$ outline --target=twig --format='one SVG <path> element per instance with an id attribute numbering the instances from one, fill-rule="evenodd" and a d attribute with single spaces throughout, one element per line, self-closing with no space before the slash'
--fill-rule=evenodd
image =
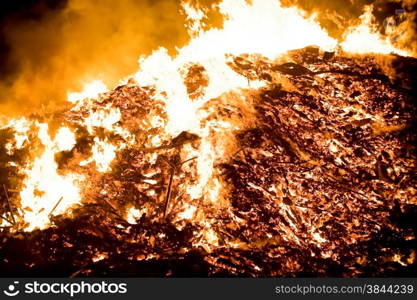
<path id="1" fill-rule="evenodd" d="M 163 217 L 165 218 L 167 214 L 168 207 L 169 201 L 171 197 L 172 189 L 173 178 L 175 174 L 175 171 L 180 167 L 179 169 L 186 163 L 194 160 L 198 158 L 197 157 L 193 157 L 182 162 L 177 165 L 173 165 L 170 161 L 167 160 L 167 162 L 171 167 L 171 172 L 165 200 L 164 208 L 164 212 Z"/>
<path id="2" fill-rule="evenodd" d="M 343 183 L 338 181 L 338 179 L 331 175 L 326 173 L 323 174 L 334 181 L 329 183 L 336 185 L 340 188 L 365 198 L 365 200 L 367 199 L 366 195 L 363 194 L 354 190 Z"/>
<path id="3" fill-rule="evenodd" d="M 120 219 L 125 221 L 123 217 L 119 214 L 116 208 L 114 208 L 114 206 L 105 199 L 103 197 L 102 199 L 111 209 L 114 214 L 120 218 Z"/>
<path id="4" fill-rule="evenodd" d="M 305 163 L 308 163 L 308 161 L 304 161 L 300 160 L 302 161 L 282 161 L 274 162 L 274 164 L 292 164 L 297 165 Z"/>
<path id="5" fill-rule="evenodd" d="M 12 222 L 6 218 L 1 215 L 0 214 L 0 218 L 1 218 L 6 221 L 12 225 L 14 225 L 13 222 Z"/>
<path id="6" fill-rule="evenodd" d="M 69 276 L 69 278 L 76 278 L 80 273 L 84 271 L 86 267 L 90 264 L 90 261 L 85 262 L 84 264 L 82 264 L 80 268 Z"/>
<path id="7" fill-rule="evenodd" d="M 109 206 L 110 206 L 110 207 L 113 211 L 117 211 L 116 210 L 111 203 L 109 203 L 106 199 L 102 198 L 103 201 Z"/>
<path id="8" fill-rule="evenodd" d="M 3 187 L 4 191 L 8 204 L 9 210 L 11 214 L 13 222 L 12 224 L 15 225 L 16 223 L 16 222 L 12 208 L 9 197 L 8 196 L 7 190 L 5 185 L 3 183 Z"/>
<path id="9" fill-rule="evenodd" d="M 239 154 L 239 153 L 243 153 L 243 154 L 242 158 L 245 163 L 247 163 L 246 157 L 247 155 L 247 153 L 246 153 L 244 148 L 242 147 L 240 148 L 238 148 L 240 149 L 236 151 L 231 157 L 233 157 L 233 158 Z"/>
<path id="10" fill-rule="evenodd" d="M 61 197 L 55 205 L 51 211 L 48 216 L 51 216 L 54 211 L 63 199 L 63 197 Z"/>
<path id="11" fill-rule="evenodd" d="M 171 163 L 171 161 L 163 156 L 161 156 L 161 159 L 167 163 L 171 168 L 175 168 L 175 165 Z"/>
<path id="12" fill-rule="evenodd" d="M 193 157 L 193 158 L 188 159 L 180 163 L 180 166 L 184 165 L 184 164 L 193 160 L 197 159 L 197 157 Z"/>
<path id="13" fill-rule="evenodd" d="M 167 190 L 166 199 L 165 198 L 164 212 L 163 216 L 165 219 L 167 212 L 168 205 L 171 195 L 172 189 L 172 185 L 173 179 L 175 172 L 175 168 L 171 168 L 171 171 L 170 178 Z"/>

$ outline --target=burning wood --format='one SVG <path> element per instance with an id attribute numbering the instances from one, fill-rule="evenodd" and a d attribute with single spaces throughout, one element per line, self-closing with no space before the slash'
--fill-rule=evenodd
<path id="1" fill-rule="evenodd" d="M 322 273 L 333 264 L 338 265 L 343 275 L 357 275 L 366 271 L 353 261 L 366 253 L 368 245 L 380 246 L 377 258 L 386 259 L 397 250 L 387 249 L 375 239 L 385 231 L 393 231 L 405 242 L 412 237 L 411 228 L 399 228 L 393 221 L 393 209 L 412 213 L 415 159 L 411 142 L 415 137 L 412 127 L 415 109 L 406 94 L 391 84 L 371 58 L 352 59 L 338 56 L 328 62 L 317 52 L 314 62 L 304 63 L 305 57 L 312 54 L 307 50 L 293 52 L 294 63 L 279 65 L 256 56 L 249 66 L 235 63 L 234 68 L 271 79 L 264 88 L 244 92 L 253 96 L 256 115 L 256 126 L 235 132 L 240 151 L 214 167 L 228 185 L 230 206 L 218 209 L 201 199 L 193 200 L 187 193 L 187 186 L 195 181 L 196 159 L 187 161 L 188 168 L 181 169 L 178 165 L 183 147 L 198 147 L 201 142 L 196 135 L 185 133 L 158 146 L 131 144 L 117 154 L 108 173 L 91 176 L 85 196 L 90 200 L 67 216 L 53 218 L 55 227 L 32 234 L 30 240 L 21 240 L 26 244 L 36 243 L 44 251 L 58 251 L 49 261 L 44 257 L 24 258 L 25 264 L 45 268 L 67 251 L 81 257 L 73 264 L 82 266 L 99 253 L 105 253 L 107 258 L 90 262 L 83 272 L 87 274 L 103 275 L 99 268 L 121 268 L 130 261 L 139 267 L 150 258 L 154 265 L 163 260 L 187 258 L 191 250 L 197 260 L 205 261 L 206 272 L 273 276 L 301 272 Z M 132 119 L 143 123 L 157 116 L 163 121 L 163 105 L 153 100 L 153 92 L 130 83 L 102 96 L 93 105 L 120 111 L 120 128 L 131 126 Z M 71 166 L 85 154 L 85 141 L 94 142 L 87 132 L 85 137 L 79 138 L 72 154 L 66 156 L 64 166 Z M 215 114 L 218 121 L 244 117 L 237 107 L 223 107 L 219 98 Z M 158 126 L 136 128 L 136 136 L 158 137 Z M 2 232 L 7 241 L 2 251 L 8 251 L 19 241 L 10 230 Z M 90 114 L 82 111 L 63 114 L 70 127 L 77 128 L 79 114 Z M 133 225 L 126 222 L 127 207 L 140 208 Z M 124 140 L 123 134 L 103 131 L 103 139 Z M 277 85 L 274 78 L 284 79 L 288 87 Z M 213 235 L 217 246 L 212 245 L 206 235 Z M 260 72 L 257 67 L 269 65 Z M 328 262 L 319 268 L 318 262 Z M 169 204 L 173 213 L 167 214 Z M 403 253 L 404 260 L 411 253 Z M 124 263 L 116 260 L 121 255 Z M 278 267 L 285 257 L 286 263 Z M 84 243 L 76 244 L 82 238 Z"/>
<path id="2" fill-rule="evenodd" d="M 416 59 L 399 56 L 353 55 L 338 49 L 331 50 L 313 46 L 293 50 L 295 46 L 279 50 L 276 58 L 269 49 L 261 51 L 255 46 L 244 44 L 252 53 L 221 52 L 208 59 L 193 54 L 193 43 L 212 37 L 201 33 L 173 60 L 162 49 L 141 62 L 141 70 L 122 85 L 110 91 L 96 81 L 82 93 L 70 95 L 73 107 L 48 115 L 14 120 L 0 130 L 1 178 L 5 184 L 1 210 L 2 226 L 1 268 L 5 274 L 85 276 L 164 276 L 185 274 L 208 276 L 294 276 L 304 274 L 316 276 L 372 276 L 412 270 L 415 266 L 416 164 L 415 95 L 410 87 L 412 73 L 396 68 L 396 79 L 379 64 L 380 59 L 393 60 L 393 65 L 417 64 Z M 242 20 L 231 13 L 226 0 L 222 8 L 230 18 L 225 24 L 224 35 Z M 320 46 L 333 42 L 315 23 L 312 31 Z M 300 28 L 308 28 L 313 20 L 302 19 L 297 12 L 293 17 L 301 22 Z M 165 62 L 165 69 L 155 68 L 152 61 Z M 282 8 L 271 3 L 269 9 L 281 12 Z M 9 198 L 7 189 L 18 191 Z M 262 1 L 254 1 L 253 8 L 259 6 Z"/>

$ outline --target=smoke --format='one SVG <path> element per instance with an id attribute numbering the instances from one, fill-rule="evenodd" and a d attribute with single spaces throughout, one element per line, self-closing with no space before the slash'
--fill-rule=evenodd
<path id="1" fill-rule="evenodd" d="M 137 63 L 139 55 L 145 55 L 161 46 L 168 48 L 171 54 L 175 54 L 175 47 L 180 47 L 188 41 L 185 16 L 181 12 L 181 0 L 18 0 L 1 0 L 0 5 L 0 114 L 19 115 L 40 110 L 48 110 L 65 103 L 67 92 L 80 90 L 84 83 L 97 79 L 104 81 L 110 87 L 114 87 L 119 80 L 135 72 L 138 67 Z M 355 23 L 363 12 L 364 6 L 372 4 L 381 33 L 391 35 L 401 48 L 411 49 L 413 53 L 417 53 L 416 28 L 416 0 L 342 0 L 338 1 L 316 0 L 280 0 L 285 6 L 296 5 L 311 14 L 315 12 L 322 26 L 334 37 L 342 39 L 347 27 Z M 207 14 L 206 27 L 211 26 L 221 27 L 222 19 L 213 5 L 220 0 L 188 0 L 193 5 L 202 8 Z M 388 32 L 384 22 L 396 17 L 396 9 L 404 9 L 406 13 L 402 15 L 401 22 L 397 21 L 395 29 Z"/>
<path id="2" fill-rule="evenodd" d="M 417 0 L 409 0 L 403 2 L 402 9 L 403 11 L 398 12 L 397 16 L 391 17 L 386 19 L 388 24 L 392 23 L 394 25 L 390 27 L 386 27 L 386 33 L 394 40 L 398 47 L 404 49 L 408 49 L 416 58 L 417 54 Z"/>
<path id="3" fill-rule="evenodd" d="M 358 18 L 362 14 L 364 6 L 371 4 L 374 0 L 340 0 L 336 1 L 318 0 L 282 0 L 283 6 L 292 6 L 296 5 L 311 14 L 315 13 L 322 26 L 327 30 L 332 37 L 337 38 L 341 38 L 341 37 L 351 21 Z"/>
<path id="4" fill-rule="evenodd" d="M 1 3 L 7 15 L 1 16 L 0 54 L 2 59 L 0 65 L 0 114 L 19 115 L 41 109 L 46 110 L 52 106 L 61 105 L 65 102 L 67 92 L 81 90 L 83 83 L 96 79 L 101 79 L 111 88 L 122 78 L 133 73 L 138 67 L 137 62 L 139 55 L 149 53 L 160 46 L 167 47 L 172 54 L 176 47 L 186 42 L 187 38 L 184 15 L 180 13 L 180 1 L 166 0 L 162 1 L 148 0 L 66 0 L 24 0 L 18 1 L 8 0 Z M 20 5 L 12 4 L 20 1 Z"/>

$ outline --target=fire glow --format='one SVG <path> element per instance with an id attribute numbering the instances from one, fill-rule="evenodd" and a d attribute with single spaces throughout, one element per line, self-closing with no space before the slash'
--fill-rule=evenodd
<path id="1" fill-rule="evenodd" d="M 232 159 L 243 151 L 234 134 L 255 127 L 257 122 L 254 113 L 256 98 L 250 90 L 261 90 L 269 85 L 268 80 L 239 73 L 231 68 L 238 58 L 248 54 L 272 64 L 288 57 L 288 51 L 315 45 L 327 53 L 344 52 L 351 54 L 377 53 L 410 56 L 406 51 L 397 49 L 389 41 L 378 34 L 373 27 L 370 10 L 365 11 L 360 24 L 347 30 L 344 41 L 340 42 L 330 37 L 313 16 L 307 17 L 303 11 L 295 7 L 285 8 L 277 0 L 224 0 L 217 6 L 224 19 L 222 28 L 203 29 L 204 11 L 187 3 L 182 4 L 187 17 L 190 41 L 172 57 L 165 48 L 156 49 L 150 56 L 139 58 L 139 71 L 120 81 L 124 85 L 133 87 L 146 87 L 146 93 L 158 104 L 148 110 L 149 119 L 127 121 L 121 110 L 106 100 L 113 91 L 98 79 L 85 84 L 83 91 L 68 91 L 68 101 L 72 106 L 65 115 L 67 119 L 58 127 L 24 118 L 9 120 L 1 129 L 11 129 L 14 133 L 5 149 L 10 155 L 30 144 L 31 154 L 18 167 L 23 180 L 12 202 L 19 207 L 14 214 L 13 231 L 28 231 L 52 227 L 54 216 L 72 216 L 72 211 L 88 202 L 92 190 L 104 197 L 110 196 L 105 187 L 90 186 L 97 179 L 121 168 L 114 163 L 124 151 L 131 149 L 138 151 L 151 166 L 164 159 L 167 168 L 166 189 L 161 191 L 155 176 L 160 170 L 142 170 L 144 179 L 135 186 L 141 190 L 146 185 L 146 197 L 155 201 L 140 207 L 133 205 L 116 209 L 112 203 L 106 203 L 130 224 L 140 224 L 141 218 L 152 217 L 157 221 L 167 217 L 179 231 L 191 223 L 201 227 L 192 246 L 203 247 L 208 253 L 224 245 L 233 248 L 247 249 L 248 242 L 232 238 L 225 241 L 213 227 L 217 221 L 212 215 L 226 215 L 234 220 L 232 226 L 244 222 L 243 217 L 251 211 L 234 216 L 230 209 L 230 186 L 221 176 L 218 166 Z M 296 213 L 280 199 L 299 196 L 293 186 L 273 185 L 267 190 L 255 184 L 249 185 L 252 190 L 274 200 L 280 212 L 291 220 L 281 241 L 292 240 L 299 244 L 303 243 L 296 224 L 303 216 Z M 321 220 L 311 219 L 312 223 L 304 237 L 319 248 L 327 243 L 326 237 L 318 230 Z M 194 89 L 185 83 L 193 68 L 202 74 Z M 335 155 L 345 147 L 335 139 L 328 138 L 327 144 L 329 151 Z M 67 152 L 77 158 L 68 163 L 68 170 L 59 165 L 56 157 L 65 157 Z M 305 155 L 306 169 L 318 166 L 316 159 Z M 256 245 L 274 244 L 280 241 L 271 236 L 268 241 L 257 241 Z M 219 118 L 218 110 L 223 107 L 236 109 L 239 113 L 225 111 Z M 88 142 L 87 150 L 79 150 L 83 136 Z M 4 213 L 2 225 L 8 225 L 5 220 L 11 220 L 11 213 Z M 361 116 L 360 109 L 352 105 L 352 115 Z M 293 149 L 297 149 L 289 140 L 282 143 Z M 274 157 L 272 153 L 264 150 L 265 157 Z M 379 116 L 367 116 L 375 123 Z M 323 250 L 323 257 L 332 255 Z M 163 206 L 163 213 L 155 208 Z M 240 68 L 245 69 L 243 58 Z M 303 157 L 302 151 L 293 150 Z M 163 114 L 155 109 L 162 107 Z"/>

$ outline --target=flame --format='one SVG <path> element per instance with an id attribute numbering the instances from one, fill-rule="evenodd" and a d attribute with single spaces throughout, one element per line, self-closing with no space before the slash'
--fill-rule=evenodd
<path id="1" fill-rule="evenodd" d="M 86 117 L 76 122 L 81 126 L 86 128 L 91 135 L 97 135 L 97 129 L 104 129 L 110 133 L 115 133 L 122 137 L 124 140 L 115 145 L 106 139 L 104 140 L 94 136 L 94 144 L 92 147 L 92 157 L 80 162 L 80 166 L 85 166 L 94 161 L 98 171 L 102 173 L 111 171 L 110 164 L 116 156 L 116 152 L 127 147 L 125 146 L 135 144 L 135 137 L 127 130 L 118 125 L 121 119 L 121 114 L 120 109 L 109 104 L 98 108 L 94 105 L 94 101 L 87 101 L 93 98 L 86 98 L 84 99 L 78 100 L 77 104 L 72 110 L 76 112 L 88 108 Z M 101 81 L 95 81 L 94 82 L 86 84 L 85 89 L 76 95 L 90 95 L 87 97 L 96 97 L 107 89 Z M 75 97 L 69 95 L 67 99 L 71 102 Z"/>
<path id="2" fill-rule="evenodd" d="M 37 124 L 38 130 L 38 137 L 45 148 L 42 154 L 24 171 L 26 178 L 23 183 L 23 188 L 20 194 L 23 213 L 23 219 L 28 225 L 25 230 L 30 231 L 36 228 L 45 229 L 50 223 L 50 216 L 62 214 L 74 205 L 80 203 L 80 191 L 77 184 L 82 180 L 82 176 L 72 173 L 61 175 L 57 172 L 58 167 L 55 158 L 55 154 L 61 151 L 67 151 L 72 149 L 75 144 L 75 137 L 73 132 L 68 128 L 64 127 L 59 129 L 53 141 L 48 134 L 48 124 Z"/>
<path id="3" fill-rule="evenodd" d="M 172 57 L 165 48 L 156 49 L 149 57 L 142 56 L 139 60 L 139 70 L 132 76 L 139 86 L 151 86 L 156 91 L 153 97 L 164 102 L 169 123 L 159 116 L 154 116 L 149 120 L 150 126 L 164 129 L 162 133 L 150 137 L 149 143 L 156 148 L 185 131 L 196 134 L 200 139 L 198 147 L 184 146 L 179 154 L 184 162 L 195 157 L 194 166 L 198 178 L 185 188 L 190 203 L 184 203 L 175 221 L 191 220 L 202 224 L 202 243 L 208 248 L 218 245 L 218 239 L 204 213 L 198 212 L 198 200 L 216 207 L 222 207 L 226 189 L 215 171 L 216 164 L 228 158 L 236 149 L 232 132 L 244 129 L 250 122 L 249 118 L 231 118 L 210 120 L 210 114 L 214 113 L 216 107 L 226 101 L 245 111 L 250 111 L 252 104 L 250 95 L 245 96 L 247 88 L 259 88 L 265 85 L 265 81 L 253 80 L 235 72 L 228 65 L 230 56 L 248 53 L 274 60 L 285 54 L 289 50 L 315 45 L 327 50 L 335 50 L 338 44 L 317 22 L 314 15 L 308 18 L 302 11 L 294 7 L 284 8 L 278 0 L 224 0 L 217 5 L 225 20 L 222 28 L 203 29 L 203 23 L 206 18 L 205 11 L 183 2 L 183 9 L 187 17 L 191 40 Z M 51 224 L 50 215 L 64 214 L 73 206 L 81 203 L 80 183 L 84 181 L 83 175 L 73 172 L 60 172 L 54 155 L 62 151 L 70 151 L 76 144 L 75 133 L 68 127 L 61 127 L 52 140 L 48 132 L 48 124 L 31 122 L 23 118 L 9 122 L 7 126 L 14 129 L 14 139 L 5 146 L 9 154 L 29 143 L 29 132 L 36 126 L 41 144 L 38 150 L 41 154 L 23 168 L 25 178 L 20 196 L 23 220 L 28 224 L 25 230 L 29 231 L 38 228 L 44 229 Z M 85 167 L 94 162 L 97 171 L 101 173 L 110 172 L 112 163 L 120 150 L 140 144 L 135 135 L 121 125 L 122 112 L 111 103 L 98 106 L 100 95 L 109 90 L 101 80 L 95 80 L 84 85 L 83 91 L 68 93 L 68 101 L 73 104 L 72 113 L 82 113 L 83 118 L 73 122 L 86 129 L 93 138 L 90 157 L 81 161 L 78 165 Z M 345 51 L 355 53 L 393 53 L 408 55 L 403 51 L 396 49 L 389 40 L 381 37 L 374 28 L 370 7 L 361 18 L 361 24 L 348 29 L 348 33 L 341 45 Z M 196 97 L 191 97 L 185 82 L 186 72 L 191 64 L 197 64 L 207 73 L 207 84 Z M 127 221 L 132 223 L 143 214 L 143 210 L 131 207 L 127 213 Z M 121 140 L 114 141 L 98 134 L 103 131 L 121 136 Z M 313 236 L 320 244 L 325 241 L 317 232 Z M 329 144 L 330 151 L 338 151 L 337 145 Z M 152 160 L 156 160 L 157 155 L 152 153 Z M 221 97 L 227 94 L 226 100 Z"/>
<path id="4" fill-rule="evenodd" d="M 137 224 L 137 220 L 145 213 L 146 213 L 146 210 L 144 209 L 138 209 L 134 207 L 132 207 L 127 211 L 127 215 L 126 219 L 128 223 L 133 224 Z"/>
<path id="5" fill-rule="evenodd" d="M 80 92 L 68 92 L 67 97 L 68 101 L 74 104 L 86 99 L 96 98 L 99 94 L 104 93 L 109 90 L 108 89 L 107 87 L 102 81 L 98 80 L 94 80 L 94 81 L 88 83 L 84 85 L 83 90 Z"/>
<path id="6" fill-rule="evenodd" d="M 139 84 L 145 86 L 150 85 L 155 86 L 160 93 L 165 93 L 166 97 L 161 96 L 166 103 L 169 120 L 166 131 L 173 136 L 183 131 L 189 131 L 198 133 L 201 129 L 198 124 L 200 119 L 196 111 L 209 100 L 217 97 L 229 91 L 248 87 L 248 79 L 232 71 L 227 64 L 227 54 L 257 53 L 269 58 L 275 58 L 291 49 L 300 48 L 313 44 L 329 49 L 334 48 L 336 43 L 314 20 L 314 16 L 306 19 L 302 12 L 295 8 L 283 8 L 278 1 L 266 0 L 253 0 L 250 4 L 243 0 L 225 0 L 219 4 L 219 8 L 225 19 L 222 30 L 214 28 L 204 32 L 199 25 L 194 31 L 195 37 L 185 46 L 178 50 L 178 54 L 175 58 L 169 57 L 167 49 L 161 48 L 148 57 L 141 57 L 139 61 L 140 68 L 134 77 Z M 197 62 L 203 66 L 207 72 L 209 79 L 209 84 L 203 96 L 197 101 L 191 101 L 187 92 L 181 72 L 182 68 L 190 62 Z M 199 22 L 203 19 L 201 11 L 194 9 L 188 4 L 184 4 L 185 11 L 193 22 Z M 260 87 L 264 83 L 255 81 L 250 83 L 252 87 Z M 291 23 L 291 30 L 287 27 Z"/>
<path id="7" fill-rule="evenodd" d="M 410 56 L 408 52 L 395 48 L 392 44 L 388 37 L 382 37 L 377 31 L 372 13 L 372 6 L 367 6 L 364 13 L 360 18 L 361 22 L 358 26 L 348 28 L 346 36 L 344 40 L 341 44 L 342 47 L 345 51 L 360 54 L 372 53 L 389 54 L 393 53 L 404 56 Z"/>
<path id="8" fill-rule="evenodd" d="M 183 1 L 182 6 L 183 10 L 185 11 L 188 23 L 187 26 L 189 35 L 192 37 L 198 36 L 199 33 L 202 32 L 202 20 L 206 17 L 203 11 L 200 9 L 192 7 L 189 3 Z"/>
<path id="9" fill-rule="evenodd" d="M 303 47 L 314 44 L 324 48 L 332 48 L 336 45 L 336 41 L 330 37 L 314 20 L 315 16 L 306 19 L 302 11 L 296 8 L 283 8 L 279 1 L 263 0 L 255 0 L 250 2 L 243 0 L 224 0 L 218 6 L 225 20 L 222 29 L 212 29 L 201 33 L 186 46 L 179 51 L 182 60 L 201 61 L 214 57 L 221 57 L 228 53 L 235 55 L 246 53 L 258 53 L 271 59 L 289 50 Z"/>
<path id="10" fill-rule="evenodd" d="M 228 121 L 217 120 L 203 124 L 202 120 L 206 118 L 209 113 L 205 105 L 209 100 L 217 98 L 224 94 L 248 88 L 262 87 L 265 83 L 261 81 L 251 80 L 233 71 L 228 65 L 228 55 L 239 55 L 243 53 L 254 53 L 273 59 L 284 54 L 289 50 L 314 44 L 326 49 L 333 49 L 337 44 L 314 20 L 315 16 L 308 18 L 297 8 L 283 8 L 278 1 L 264 0 L 254 0 L 249 3 L 243 0 L 224 0 L 218 6 L 225 20 L 222 30 L 214 28 L 206 31 L 202 30 L 203 11 L 186 4 L 182 5 L 190 23 L 188 28 L 192 39 L 187 45 L 178 50 L 178 55 L 171 57 L 166 49 L 161 48 L 148 57 L 141 57 L 139 61 L 140 69 L 133 77 L 141 86 L 152 86 L 157 90 L 159 99 L 165 102 L 169 122 L 164 129 L 167 135 L 173 137 L 184 131 L 197 134 L 201 139 L 200 145 L 196 151 L 185 147 L 180 155 L 184 161 L 196 156 L 197 181 L 186 188 L 191 202 L 184 206 L 177 220 L 186 219 L 201 223 L 206 229 L 202 232 L 202 239 L 209 249 L 217 244 L 217 238 L 204 214 L 196 214 L 192 202 L 202 198 L 214 205 L 221 205 L 223 186 L 216 177 L 214 165 L 232 153 L 233 147 L 229 142 L 228 133 L 234 130 L 243 129 L 245 125 L 240 119 L 240 125 L 232 124 Z M 191 99 L 184 81 L 184 68 L 193 63 L 197 63 L 207 72 L 208 84 L 203 93 L 196 99 Z M 239 106 L 249 105 L 240 99 Z"/>
<path id="11" fill-rule="evenodd" d="M 84 166 L 94 161 L 99 172 L 103 173 L 107 172 L 111 170 L 110 165 L 114 158 L 115 158 L 116 154 L 117 147 L 110 143 L 103 141 L 96 137 L 94 140 L 95 143 L 92 148 L 93 156 L 88 159 L 84 161 L 80 162 L 80 166 Z"/>
<path id="12" fill-rule="evenodd" d="M 25 143 L 28 142 L 28 136 L 27 134 L 30 128 L 31 124 L 32 123 L 28 122 L 25 118 L 21 118 L 17 120 L 12 120 L 4 127 L 8 127 L 13 128 L 14 132 L 14 141 L 12 141 L 8 142 L 5 146 L 8 154 L 12 155 L 16 149 L 22 149 Z"/>
<path id="13" fill-rule="evenodd" d="M 104 108 L 99 110 L 95 112 L 91 112 L 88 117 L 86 117 L 81 123 L 85 124 L 90 134 L 94 134 L 94 128 L 103 128 L 113 132 L 113 127 L 116 123 L 120 121 L 121 114 L 119 109 L 113 108 L 109 105 Z"/>

